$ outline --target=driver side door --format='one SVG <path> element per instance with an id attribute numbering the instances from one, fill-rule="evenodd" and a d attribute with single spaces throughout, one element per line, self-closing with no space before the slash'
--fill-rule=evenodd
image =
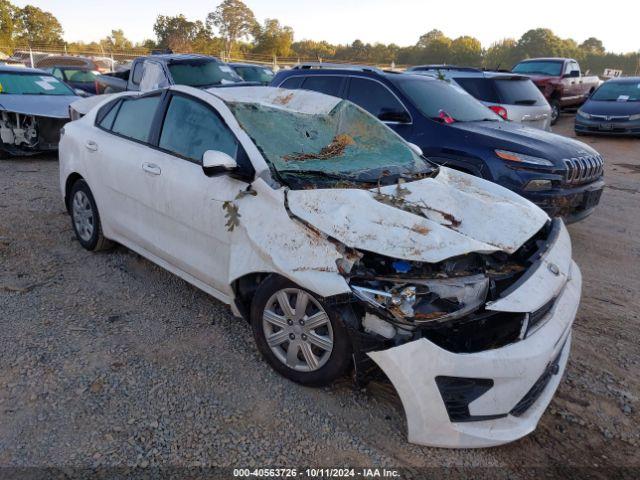
<path id="1" fill-rule="evenodd" d="M 153 241 L 161 258 L 188 275 L 222 293 L 229 295 L 228 274 L 230 247 L 230 233 L 225 225 L 226 221 L 223 205 L 225 201 L 234 199 L 238 193 L 248 187 L 248 183 L 225 174 L 210 177 L 203 172 L 202 161 L 204 153 L 209 150 L 221 151 L 233 157 L 239 165 L 248 162 L 241 145 L 215 109 L 201 100 L 183 93 L 169 92 L 159 114 L 163 120 L 153 142 L 157 150 L 154 159 L 153 171 L 146 174 L 145 183 L 151 194 L 158 237 Z"/>

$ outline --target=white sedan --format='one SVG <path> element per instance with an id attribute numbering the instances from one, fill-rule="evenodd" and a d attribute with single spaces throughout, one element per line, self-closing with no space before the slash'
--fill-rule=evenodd
<path id="1" fill-rule="evenodd" d="M 491 446 L 511 441 L 532 432 L 556 390 L 569 355 L 572 323 L 580 300 L 581 275 L 572 259 L 569 236 L 561 220 L 552 220 L 532 203 L 493 183 L 432 164 L 385 125 L 352 103 L 314 92 L 258 87 L 235 87 L 206 90 L 177 86 L 153 92 L 121 94 L 104 99 L 82 118 L 65 126 L 60 145 L 60 187 L 79 243 L 88 250 L 100 250 L 117 241 L 231 306 L 235 315 L 250 321 L 258 348 L 272 368 L 293 381 L 309 385 L 323 385 L 352 370 L 358 382 L 365 383 L 377 364 L 394 385 L 405 407 L 410 442 L 447 447 Z"/>

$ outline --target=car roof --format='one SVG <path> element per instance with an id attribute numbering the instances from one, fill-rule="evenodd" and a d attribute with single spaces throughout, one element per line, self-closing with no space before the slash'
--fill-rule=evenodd
<path id="1" fill-rule="evenodd" d="M 571 61 L 575 61 L 575 60 L 571 58 L 559 57 L 540 57 L 536 58 L 532 58 L 524 59 L 517 63 L 522 63 L 536 61 L 567 61 L 567 60 Z"/>
<path id="2" fill-rule="evenodd" d="M 238 62 L 231 62 L 226 64 L 229 65 L 233 67 L 250 67 L 263 68 L 272 69 L 272 67 L 268 65 L 261 65 L 248 63 Z"/>
<path id="3" fill-rule="evenodd" d="M 628 77 L 620 77 L 612 78 L 603 83 L 624 83 L 626 82 L 633 83 L 637 82 L 640 83 L 640 76 L 632 76 Z"/>
<path id="4" fill-rule="evenodd" d="M 392 79 L 403 77 L 410 75 L 426 80 L 433 80 L 433 78 L 426 75 L 422 75 L 417 72 L 400 72 L 385 70 L 381 70 L 375 67 L 371 67 L 362 65 L 351 65 L 325 64 L 321 67 L 317 68 L 310 68 L 306 65 L 303 65 L 302 68 L 294 68 L 287 70 L 281 70 L 278 74 L 282 76 L 301 76 L 331 74 L 336 74 L 354 76 L 354 75 L 373 78 Z"/>
<path id="5" fill-rule="evenodd" d="M 520 74 L 507 72 L 472 69 L 450 69 L 446 70 L 434 69 L 432 70 L 407 71 L 406 74 L 423 75 L 423 76 L 428 75 L 430 76 L 439 72 L 446 78 L 485 78 L 489 79 L 498 78 L 498 79 L 502 78 L 514 80 L 529 80 L 529 77 Z"/>
<path id="6" fill-rule="evenodd" d="M 40 69 L 24 67 L 11 66 L 7 65 L 0 65 L 0 73 L 21 73 L 36 74 L 40 74 L 50 76 L 50 73 Z"/>
<path id="7" fill-rule="evenodd" d="M 165 62 L 169 62 L 175 60 L 184 60 L 205 59 L 212 60 L 217 62 L 222 63 L 217 57 L 205 55 L 197 54 L 155 54 L 139 58 L 146 59 L 154 59 L 159 60 Z"/>
<path id="8" fill-rule="evenodd" d="M 240 103 L 263 106 L 285 110 L 292 112 L 315 115 L 328 114 L 342 99 L 317 92 L 308 90 L 294 90 L 264 86 L 237 86 L 239 87 L 213 88 L 205 90 L 228 104 Z"/>

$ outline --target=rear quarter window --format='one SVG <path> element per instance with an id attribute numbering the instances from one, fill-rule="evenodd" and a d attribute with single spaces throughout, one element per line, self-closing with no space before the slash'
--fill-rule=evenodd
<path id="1" fill-rule="evenodd" d="M 485 78 L 455 78 L 455 82 L 459 84 L 465 91 L 477 99 L 486 102 L 499 103 L 498 96 L 494 87 L 493 82 Z"/>

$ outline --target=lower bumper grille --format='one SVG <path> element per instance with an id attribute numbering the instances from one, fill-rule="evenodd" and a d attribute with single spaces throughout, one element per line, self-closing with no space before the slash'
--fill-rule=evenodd
<path id="1" fill-rule="evenodd" d="M 527 393 L 509 413 L 514 416 L 518 417 L 524 414 L 538 399 L 553 376 L 559 373 L 559 363 L 562 353 L 564 350 L 564 344 L 555 359 L 548 365 L 543 373 Z"/>

